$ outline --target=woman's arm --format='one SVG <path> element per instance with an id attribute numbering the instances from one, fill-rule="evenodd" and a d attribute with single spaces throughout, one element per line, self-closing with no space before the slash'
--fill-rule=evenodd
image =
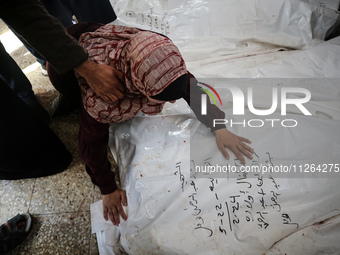
<path id="1" fill-rule="evenodd" d="M 98 186 L 103 196 L 103 205 L 104 217 L 106 220 L 110 219 L 114 225 L 118 225 L 120 223 L 119 216 L 120 214 L 125 221 L 127 217 L 123 210 L 122 203 L 125 207 L 127 204 L 126 192 L 116 186 L 114 171 L 111 171 L 111 165 L 107 156 L 108 151 L 107 150 L 109 138 L 109 124 L 99 123 L 90 116 L 82 106 L 81 113 L 81 118 L 78 143 L 79 149 L 79 156 L 84 161 L 87 173 L 89 174 L 93 183 Z"/>
<path id="2" fill-rule="evenodd" d="M 216 142 L 219 149 L 226 158 L 226 160 L 230 158 L 229 154 L 225 148 L 226 147 L 230 149 L 241 162 L 245 164 L 245 160 L 243 156 L 244 155 L 251 159 L 254 158 L 250 155 L 254 152 L 246 143 L 251 143 L 251 141 L 245 138 L 238 136 L 227 130 L 224 124 L 213 125 L 215 119 L 225 119 L 225 113 L 219 109 L 216 105 L 212 104 L 208 101 L 207 104 L 207 113 L 209 114 L 203 115 L 201 113 L 201 95 L 206 93 L 205 92 L 197 88 L 197 81 L 195 77 L 189 72 L 187 87 L 188 89 L 187 96 L 184 98 L 191 108 L 200 122 L 207 126 L 210 130 L 216 134 Z"/>

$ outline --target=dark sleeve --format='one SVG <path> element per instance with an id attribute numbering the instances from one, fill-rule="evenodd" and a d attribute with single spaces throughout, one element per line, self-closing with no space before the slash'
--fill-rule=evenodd
<path id="1" fill-rule="evenodd" d="M 109 124 L 100 123 L 92 118 L 86 111 L 82 106 L 81 109 L 81 119 L 80 124 L 78 144 L 79 148 L 79 155 L 85 164 L 86 170 L 90 177 L 93 183 L 99 187 L 101 194 L 105 195 L 114 192 L 117 188 L 115 180 L 115 174 L 111 169 L 111 165 L 108 159 L 107 155 L 108 151 L 107 152 L 109 137 Z"/>
<path id="2" fill-rule="evenodd" d="M 100 28 L 102 26 L 104 26 L 104 24 L 96 22 L 79 22 L 79 23 L 72 25 L 67 28 L 67 33 L 77 40 L 78 42 L 80 37 L 83 33 L 89 32 L 93 32 Z"/>
<path id="3" fill-rule="evenodd" d="M 201 95 L 206 93 L 200 89 L 198 89 L 197 82 L 196 78 L 189 72 L 188 73 L 187 90 L 187 94 L 184 98 L 190 107 L 193 111 L 199 121 L 205 125 L 213 132 L 219 129 L 226 128 L 225 124 L 219 124 L 213 125 L 214 119 L 224 119 L 226 114 L 215 105 L 208 100 L 207 105 L 207 114 L 202 116 L 201 111 Z"/>
<path id="4" fill-rule="evenodd" d="M 35 49 L 60 73 L 66 72 L 73 69 L 88 59 L 88 55 L 86 52 L 78 43 L 74 38 L 66 34 L 65 29 L 61 23 L 57 19 L 50 15 L 41 3 L 37 0 L 12 0 L 10 1 L 0 0 L 0 17 L 19 34 Z"/>

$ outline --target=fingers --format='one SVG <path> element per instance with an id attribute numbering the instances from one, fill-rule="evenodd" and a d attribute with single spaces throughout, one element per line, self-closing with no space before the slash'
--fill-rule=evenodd
<path id="1" fill-rule="evenodd" d="M 126 192 L 124 189 L 121 193 L 121 197 L 122 203 L 124 206 L 127 206 L 127 201 Z"/>
<path id="2" fill-rule="evenodd" d="M 106 103 L 113 104 L 117 102 L 118 100 L 123 98 L 124 94 L 118 90 L 113 90 L 115 91 L 111 94 L 102 96 L 99 95 Z"/>
<path id="3" fill-rule="evenodd" d="M 111 97 L 116 97 L 117 99 L 115 100 L 122 99 L 124 95 L 124 93 L 123 95 L 124 91 L 124 87 L 121 85 L 117 86 L 119 85 L 117 85 L 116 89 L 113 90 L 113 92 L 110 97 L 112 98 L 110 99 L 114 99 Z"/>
<path id="4" fill-rule="evenodd" d="M 253 156 L 250 154 L 254 153 L 253 149 L 251 148 L 247 145 L 242 142 L 240 142 L 233 148 L 231 148 L 231 149 L 237 158 L 244 164 L 246 164 L 246 162 L 243 156 L 244 155 L 250 159 L 253 159 Z"/>
<path id="5" fill-rule="evenodd" d="M 116 225 L 116 220 L 114 211 L 114 207 L 110 207 L 106 206 L 103 204 L 103 208 L 104 218 L 106 221 L 110 219 L 113 224 Z M 118 223 L 119 225 L 119 222 Z"/>
<path id="6" fill-rule="evenodd" d="M 114 225 L 119 225 L 120 221 L 120 215 L 125 221 L 127 220 L 127 216 L 124 210 L 122 205 L 127 206 L 127 201 L 126 192 L 119 188 L 117 190 L 112 193 L 105 195 L 103 195 L 103 211 L 104 217 L 107 222 L 108 218 Z"/>
<path id="7" fill-rule="evenodd" d="M 107 221 L 109 218 L 113 225 L 119 225 L 120 221 L 119 214 L 121 214 L 123 219 L 126 220 L 127 217 L 126 216 L 123 210 L 121 204 L 119 207 L 118 205 L 118 210 L 116 206 L 109 206 L 111 207 L 104 206 L 104 219 Z M 122 211 L 123 211 L 125 218 L 123 216 L 121 212 Z"/>
<path id="8" fill-rule="evenodd" d="M 105 95 L 103 99 L 105 98 L 107 100 L 103 100 L 106 101 L 108 103 L 112 104 L 114 101 L 107 95 Z"/>
<path id="9" fill-rule="evenodd" d="M 97 95 L 103 99 L 106 103 L 112 104 L 116 102 L 124 97 L 125 88 L 124 83 L 124 74 L 113 67 L 104 65 L 98 65 L 102 68 L 107 71 L 101 75 L 103 76 L 101 76 L 97 77 L 97 80 L 94 80 L 92 85 L 91 88 L 95 91 Z M 95 85 L 95 87 L 92 86 Z M 90 85 L 89 81 L 88 82 Z"/>
<path id="10" fill-rule="evenodd" d="M 118 70 L 114 68 L 114 71 L 116 75 L 119 79 L 122 83 L 124 80 L 124 73 L 119 71 L 120 70 Z"/>
<path id="11" fill-rule="evenodd" d="M 119 214 L 124 220 L 125 222 L 127 219 L 127 217 L 123 209 L 122 205 L 120 205 L 119 207 L 118 205 L 118 210 Z"/>
<path id="12" fill-rule="evenodd" d="M 124 87 L 121 83 L 117 83 L 115 87 L 116 88 L 111 89 L 109 94 L 104 94 L 106 95 L 101 96 L 106 103 L 112 104 L 121 99 L 124 97 Z"/>
<path id="13" fill-rule="evenodd" d="M 250 159 L 253 159 L 252 155 L 254 153 L 253 149 L 244 143 L 240 141 L 231 146 L 230 145 L 228 146 L 219 141 L 217 141 L 217 145 L 219 149 L 227 160 L 231 159 L 225 147 L 229 148 L 234 154 L 238 160 L 239 159 L 243 164 L 246 164 L 246 162 L 243 156 L 244 155 Z M 244 140 L 246 140 L 250 142 L 249 140 L 244 138 Z"/>
<path id="14" fill-rule="evenodd" d="M 237 137 L 241 140 L 241 141 L 246 142 L 250 144 L 252 143 L 250 140 L 240 136 Z"/>
<path id="15" fill-rule="evenodd" d="M 241 143 L 243 147 L 244 148 L 248 151 L 253 154 L 254 152 L 254 150 L 250 147 L 247 145 L 243 143 Z"/>
<path id="16" fill-rule="evenodd" d="M 237 148 L 239 152 L 243 152 L 241 153 L 247 157 L 247 158 L 252 159 L 253 159 L 253 157 L 248 151 L 245 146 L 246 146 L 251 150 L 248 146 L 243 143 L 242 143 L 238 145 L 237 144 Z M 244 159 L 242 155 L 243 161 Z M 246 162 L 241 162 L 244 163 Z M 237 158 L 239 158 L 238 156 Z"/>
<path id="17" fill-rule="evenodd" d="M 103 208 L 104 218 L 107 222 L 108 218 L 108 207 L 107 207 L 103 205 Z"/>
<path id="18" fill-rule="evenodd" d="M 220 129 L 215 131 L 216 137 L 216 142 L 219 149 L 225 157 L 226 159 L 230 158 L 228 153 L 225 147 L 229 148 L 240 161 L 244 164 L 246 164 L 246 162 L 243 156 L 243 155 L 249 158 L 249 159 L 253 159 L 252 154 L 254 153 L 253 149 L 249 147 L 246 143 L 251 144 L 250 140 L 240 136 L 238 136 L 234 134 L 226 129 Z"/>
<path id="19" fill-rule="evenodd" d="M 127 202 L 126 193 L 123 189 L 120 193 L 121 197 L 121 202 L 118 207 L 119 214 L 120 214 L 122 218 L 126 221 L 127 219 L 127 217 L 123 209 L 122 204 L 125 206 L 127 206 Z"/>
<path id="20" fill-rule="evenodd" d="M 116 207 L 111 207 L 109 210 L 109 215 L 110 219 L 113 224 L 113 225 L 117 225 L 118 226 L 120 222 L 118 211 Z"/>
<path id="21" fill-rule="evenodd" d="M 250 147 L 247 145 L 243 143 L 242 144 L 243 148 L 242 153 L 248 157 L 249 159 L 253 159 L 252 155 L 250 155 L 254 153 L 254 150 Z"/>
<path id="22" fill-rule="evenodd" d="M 123 96 L 124 91 L 125 92 L 124 80 L 125 80 L 124 77 L 124 73 L 123 73 L 118 70 L 114 68 L 113 69 L 113 70 L 116 76 L 119 80 L 121 82 L 117 82 L 116 86 L 115 87 L 116 91 L 115 89 L 114 93 L 120 100 Z"/>
<path id="23" fill-rule="evenodd" d="M 231 149 L 232 151 L 239 160 L 244 164 L 246 164 L 246 162 L 242 154 L 238 148 L 238 147 Z"/>
<path id="24" fill-rule="evenodd" d="M 217 145 L 219 149 L 227 160 L 231 159 L 230 158 L 229 154 L 226 149 L 225 150 L 224 144 L 219 141 L 217 141 Z"/>

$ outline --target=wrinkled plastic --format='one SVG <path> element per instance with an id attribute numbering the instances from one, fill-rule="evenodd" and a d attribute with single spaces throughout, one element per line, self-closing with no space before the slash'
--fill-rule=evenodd
<path id="1" fill-rule="evenodd" d="M 115 132 L 116 145 L 110 148 L 117 148 L 122 181 L 128 196 L 128 221 L 120 224 L 120 243 L 128 254 L 261 254 L 272 248 L 274 243 L 299 230 L 339 214 L 340 203 L 339 199 L 338 178 L 308 178 L 311 174 L 306 174 L 304 178 L 265 178 L 260 175 L 258 179 L 242 178 L 236 179 L 218 178 L 190 178 L 191 163 L 188 156 L 190 137 L 190 131 L 195 130 L 201 135 L 197 148 L 196 155 L 203 151 L 207 155 L 200 155 L 203 160 L 220 153 L 215 144 L 214 136 L 187 114 L 164 117 L 138 117 L 120 126 Z M 319 119 L 308 120 L 304 118 L 298 118 L 301 129 L 296 131 L 270 128 L 257 130 L 247 129 L 231 130 L 242 136 L 246 136 L 253 141 L 253 148 L 263 163 L 271 159 L 275 165 L 286 161 L 299 164 L 301 159 L 313 160 L 315 155 L 329 163 L 338 162 L 339 156 L 340 139 L 337 135 L 340 125 L 339 121 Z M 334 249 L 339 249 L 338 241 L 326 244 Z M 301 249 L 298 254 L 314 254 L 312 253 L 303 253 Z M 332 234 L 339 238 L 338 231 Z M 318 240 L 318 232 L 313 237 Z M 232 164 L 236 162 L 232 160 L 227 162 Z M 264 199 L 263 206 L 260 199 Z"/>
<path id="2" fill-rule="evenodd" d="M 235 46 L 240 43 L 252 41 L 288 47 L 296 49 L 306 48 L 315 44 L 315 39 L 323 39 L 339 25 L 339 13 L 335 11 L 339 5 L 339 0 L 322 2 L 316 1 L 278 0 L 274 1 L 268 0 L 228 0 L 224 1 L 216 0 L 204 1 L 200 0 L 192 1 L 177 0 L 173 1 L 157 0 L 142 1 L 128 0 L 111 1 L 118 16 L 117 24 L 140 27 L 144 29 L 151 30 L 167 35 L 176 42 L 187 37 L 191 42 L 190 47 L 195 46 L 195 38 L 201 38 L 196 45 L 208 49 L 213 45 L 215 50 L 209 53 L 222 53 L 235 50 Z M 205 37 L 206 41 L 201 40 Z"/>
<path id="3" fill-rule="evenodd" d="M 140 114 L 130 121 L 112 127 L 110 133 L 110 148 L 118 163 L 121 182 L 128 195 L 128 221 L 121 223 L 118 228 L 106 225 L 101 216 L 101 200 L 91 206 L 92 229 L 96 234 L 101 255 L 121 254 L 122 249 L 129 254 L 311 254 L 323 252 L 336 255 L 340 248 L 339 220 L 340 208 L 338 177 L 317 178 L 307 172 L 304 177 L 275 178 L 260 175 L 255 178 L 203 178 L 191 177 L 190 151 L 203 161 L 210 157 L 219 157 L 220 153 L 215 142 L 215 138 L 204 125 L 199 123 L 183 100 L 179 100 L 174 104 L 167 104 L 161 115 L 152 117 Z M 163 32 L 176 42 L 186 61 L 188 69 L 198 78 L 311 78 L 311 82 L 304 83 L 314 96 L 306 107 L 312 111 L 313 117 L 305 116 L 291 110 L 286 117 L 297 119 L 300 125 L 294 130 L 281 127 L 256 129 L 237 126 L 228 129 L 241 136 L 249 138 L 260 162 L 265 163 L 271 160 L 273 164 L 310 162 L 339 163 L 340 154 L 339 119 L 340 85 L 334 79 L 320 84 L 314 77 L 339 77 L 340 55 L 340 37 L 327 42 L 318 40 L 324 38 L 338 22 L 337 8 L 339 1 L 328 2 L 325 7 L 317 1 L 308 0 L 304 1 L 229 1 L 223 5 L 216 2 L 190 1 L 112 1 L 120 23 Z M 270 87 L 248 81 L 265 92 Z M 231 108 L 225 107 L 226 116 L 232 116 Z M 229 98 L 224 96 L 223 101 L 227 107 Z M 232 156 L 230 164 L 237 163 Z M 252 117 L 247 113 L 245 118 Z M 240 87 L 251 85 L 246 83 Z"/>

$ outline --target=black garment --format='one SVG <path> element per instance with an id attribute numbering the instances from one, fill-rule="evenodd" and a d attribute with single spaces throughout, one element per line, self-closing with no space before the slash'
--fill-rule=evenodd
<path id="1" fill-rule="evenodd" d="M 41 64 L 41 65 L 46 67 L 46 61 L 43 56 L 42 56 L 26 42 L 22 36 L 21 36 L 10 27 L 12 26 L 7 25 L 8 27 L 16 36 L 22 43 L 27 50 L 35 57 L 36 57 L 37 62 Z"/>
<path id="2" fill-rule="evenodd" d="M 14 180 L 15 179 L 43 177 L 61 172 L 67 168 L 72 161 L 72 156 L 60 140 L 44 122 L 21 100 L 14 93 L 1 79 L 0 82 L 0 114 L 1 118 L 0 127 L 0 179 Z"/>
<path id="3" fill-rule="evenodd" d="M 111 5 L 109 0 L 40 0 L 45 7 L 51 15 L 55 17 L 62 22 L 65 27 L 73 26 L 72 17 L 74 15 L 78 22 L 91 22 L 93 21 L 101 23 L 106 24 L 113 21 L 117 18 L 115 13 Z"/>
<path id="4" fill-rule="evenodd" d="M 74 24 L 75 20 L 74 21 L 73 16 L 75 16 L 78 22 L 90 22 L 94 21 L 105 24 L 114 21 L 117 17 L 109 1 L 110 0 L 95 0 L 97 1 L 89 0 L 39 0 L 44 6 L 49 13 L 60 21 L 64 26 L 66 28 Z M 26 42 L 24 38 L 17 33 L 9 26 L 12 31 L 24 45 L 31 54 L 36 57 L 37 61 L 43 66 L 46 66 L 46 60 L 33 48 Z"/>
<path id="5" fill-rule="evenodd" d="M 151 98 L 162 101 L 171 101 L 179 99 L 185 97 L 187 93 L 187 86 L 188 74 L 184 74 L 178 78 L 169 85 L 160 93 L 156 95 L 151 97 Z"/>
<path id="6" fill-rule="evenodd" d="M 24 100 L 29 98 L 34 97 L 34 92 L 33 92 L 31 83 L 14 60 L 6 51 L 4 47 L 0 41 L 0 77 L 18 96 Z"/>
<path id="7" fill-rule="evenodd" d="M 49 14 L 40 1 L 34 0 L 0 0 L 0 18 L 21 36 L 48 61 L 49 61 L 58 72 L 62 73 L 73 69 L 83 63 L 88 59 L 88 55 L 84 49 L 80 46 L 76 40 L 66 34 L 64 26 L 55 18 Z"/>

